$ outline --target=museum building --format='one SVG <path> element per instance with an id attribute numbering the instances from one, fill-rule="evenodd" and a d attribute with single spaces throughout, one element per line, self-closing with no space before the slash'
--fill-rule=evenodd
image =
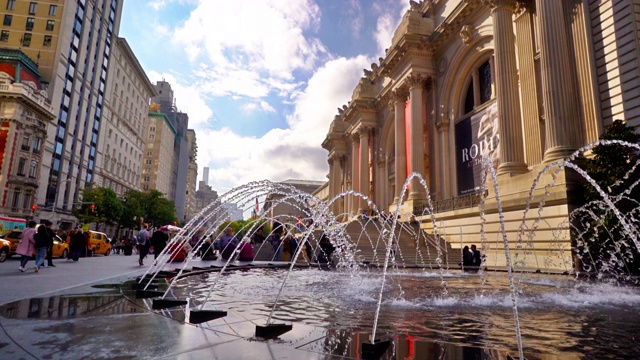
<path id="1" fill-rule="evenodd" d="M 459 251 L 461 246 L 482 243 L 487 265 L 499 268 L 506 264 L 496 192 L 489 177 L 483 184 L 483 158 L 488 158 L 496 171 L 499 197 L 510 247 L 524 247 L 527 251 L 517 260 L 523 268 L 565 272 L 573 268 L 568 222 L 576 181 L 574 174 L 547 168 L 551 164 L 563 160 L 581 147 L 596 141 L 608 125 L 619 119 L 634 127 L 640 125 L 640 76 L 638 60 L 640 52 L 640 0 L 599 1 L 591 0 L 482 1 L 478 0 L 451 1 L 432 0 L 410 3 L 384 56 L 365 70 L 348 103 L 338 110 L 322 146 L 329 151 L 329 200 L 345 190 L 356 190 L 369 198 L 378 210 L 393 214 L 399 206 L 402 220 L 418 220 L 425 231 L 447 241 L 449 248 Z M 371 211 L 372 207 L 364 199 L 353 196 L 340 197 L 331 205 L 333 213 L 355 215 Z M 407 179 L 413 172 L 422 175 L 411 179 L 402 199 L 400 195 Z"/>

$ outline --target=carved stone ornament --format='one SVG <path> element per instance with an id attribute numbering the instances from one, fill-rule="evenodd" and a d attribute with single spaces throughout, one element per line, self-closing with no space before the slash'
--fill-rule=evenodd
<path id="1" fill-rule="evenodd" d="M 422 5 L 423 5 L 423 1 L 419 1 L 419 2 L 411 0 L 409 1 L 410 7 L 410 9 L 414 11 L 419 11 Z"/>
<path id="2" fill-rule="evenodd" d="M 471 42 L 473 38 L 474 30 L 474 28 L 470 25 L 465 25 L 461 28 L 460 32 L 460 36 L 462 40 L 463 43 L 468 46 Z"/>
<path id="3" fill-rule="evenodd" d="M 448 65 L 448 59 L 444 56 L 442 56 L 437 62 L 437 67 L 436 72 L 438 76 L 443 76 L 445 73 L 447 69 Z"/>

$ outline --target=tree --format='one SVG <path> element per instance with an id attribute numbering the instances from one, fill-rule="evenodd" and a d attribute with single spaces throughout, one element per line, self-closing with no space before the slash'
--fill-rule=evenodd
<path id="1" fill-rule="evenodd" d="M 94 187 L 94 183 L 89 183 L 85 188 L 81 190 L 81 195 L 82 201 L 79 207 L 73 209 L 74 215 L 83 223 L 96 223 L 98 228 L 102 223 L 112 225 L 118 223 L 123 209 L 122 201 L 118 197 L 116 193 L 112 189 L 103 187 Z"/>
<path id="2" fill-rule="evenodd" d="M 623 273 L 640 274 L 640 254 L 634 242 L 630 239 L 615 212 L 610 209 L 596 188 L 587 183 L 583 190 L 585 202 L 579 210 L 580 215 L 573 236 L 578 239 L 578 252 L 584 264 L 591 271 L 609 270 L 614 273 Z M 593 157 L 584 161 L 584 169 L 613 202 L 628 223 L 634 223 L 640 212 L 640 185 L 634 186 L 640 177 L 640 156 L 635 148 L 617 144 L 595 146 L 592 151 Z M 601 137 L 601 140 L 620 140 L 640 145 L 640 135 L 620 120 L 615 120 Z"/>
<path id="3" fill-rule="evenodd" d="M 175 211 L 175 206 L 174 202 L 167 199 L 164 196 L 159 190 L 151 190 L 142 194 L 141 206 L 145 223 L 160 226 L 174 223 L 177 219 Z"/>

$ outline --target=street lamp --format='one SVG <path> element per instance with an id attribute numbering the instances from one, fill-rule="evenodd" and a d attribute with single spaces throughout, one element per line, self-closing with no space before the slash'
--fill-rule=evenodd
<path id="1" fill-rule="evenodd" d="M 56 206 L 58 198 L 59 191 L 56 191 L 55 197 L 54 198 L 54 202 L 52 208 L 52 217 L 53 219 L 56 211 Z M 67 178 L 67 179 L 61 182 L 60 185 L 61 185 L 72 180 L 72 178 Z"/>

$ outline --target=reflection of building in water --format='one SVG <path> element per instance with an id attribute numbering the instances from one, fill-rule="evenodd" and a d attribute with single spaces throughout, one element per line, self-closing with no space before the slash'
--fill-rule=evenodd
<path id="1" fill-rule="evenodd" d="M 51 319 L 62 319 L 80 316 L 110 315 L 127 313 L 135 311 L 130 303 L 123 296 L 105 295 L 92 295 L 88 296 L 60 296 L 44 298 L 37 298 L 27 299 L 3 305 L 0 309 L 0 316 L 7 318 L 20 319 L 32 318 Z"/>
<path id="2" fill-rule="evenodd" d="M 481 1 L 443 0 L 413 2 L 402 18 L 384 55 L 364 73 L 347 104 L 338 109 L 323 145 L 328 151 L 329 172 L 328 199 L 346 190 L 356 190 L 371 198 L 378 209 L 392 210 L 402 201 L 403 220 L 424 206 L 427 196 L 418 179 L 413 179 L 405 200 L 398 197 L 408 175 L 416 171 L 426 179 L 439 227 L 457 229 L 450 245 L 456 250 L 463 244 L 479 243 L 478 194 L 482 193 L 480 157 L 484 139 L 490 135 L 496 147 L 492 157 L 497 168 L 498 185 L 505 210 L 507 237 L 515 240 L 522 220 L 531 229 L 539 216 L 532 211 L 523 219 L 523 212 L 530 188 L 539 172 L 548 164 L 566 157 L 581 146 L 596 141 L 613 119 L 621 119 L 633 126 L 639 125 L 640 92 L 636 90 L 640 79 L 635 60 L 606 54 L 637 54 L 640 33 L 626 31 L 624 24 L 636 23 L 633 6 L 611 6 L 612 2 L 558 1 Z M 538 226 L 525 266 L 540 270 L 546 256 L 561 259 L 550 270 L 572 270 L 567 220 L 574 201 L 570 197 L 575 183 L 563 172 L 550 192 L 544 208 L 545 218 Z M 494 191 L 491 187 L 485 205 L 485 233 L 494 236 L 500 228 Z M 349 197 L 332 205 L 332 213 L 354 216 L 369 208 L 364 201 Z M 505 265 L 503 250 L 492 245 L 485 252 L 490 263 L 499 268 Z M 434 231 L 430 216 L 418 218 L 427 232 Z M 534 206 L 542 200 L 540 189 L 533 200 Z M 551 179 L 545 178 L 539 183 L 542 188 Z"/>

